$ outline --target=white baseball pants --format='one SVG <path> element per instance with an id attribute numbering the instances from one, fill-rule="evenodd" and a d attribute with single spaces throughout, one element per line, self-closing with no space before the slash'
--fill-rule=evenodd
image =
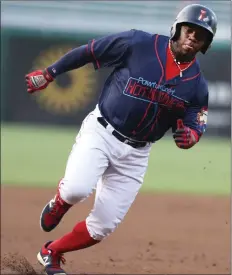
<path id="1" fill-rule="evenodd" d="M 94 207 L 86 220 L 87 228 L 92 238 L 97 240 L 101 240 L 108 235 L 113 232 L 123 219 L 133 202 L 143 182 L 144 177 L 148 164 L 148 159 L 151 147 L 151 143 L 142 148 L 134 148 L 117 140 L 111 133 L 113 129 L 111 126 L 106 129 L 96 119 L 101 115 L 97 105 L 95 109 L 84 120 L 68 159 L 65 174 L 60 187 L 60 194 L 63 200 L 70 204 L 74 204 L 82 201 L 86 198 L 96 189 L 96 193 Z"/>

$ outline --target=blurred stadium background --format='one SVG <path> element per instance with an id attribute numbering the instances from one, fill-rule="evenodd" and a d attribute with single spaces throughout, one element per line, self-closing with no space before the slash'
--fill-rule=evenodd
<path id="1" fill-rule="evenodd" d="M 2 184 L 11 184 L 46 186 L 56 186 L 58 180 L 63 174 L 67 158 L 82 120 L 95 105 L 105 79 L 110 70 L 94 72 L 93 67 L 89 65 L 61 76 L 44 92 L 31 96 L 27 94 L 24 79 L 25 74 L 35 69 L 41 69 L 53 63 L 70 49 L 86 43 L 90 39 L 95 38 L 108 34 L 135 28 L 150 32 L 168 35 L 171 26 L 181 8 L 193 1 L 90 1 L 1 1 L 1 8 L 1 130 Z M 205 56 L 199 55 L 203 73 L 208 81 L 210 93 L 208 127 L 205 135 L 197 146 L 188 151 L 183 151 L 176 148 L 170 135 L 153 146 L 149 167 L 145 180 L 144 190 L 187 192 L 226 194 L 230 192 L 230 165 L 231 83 L 230 2 L 226 1 L 194 1 L 194 3 L 200 3 L 213 9 L 218 17 L 218 30 L 211 49 Z"/>
<path id="2" fill-rule="evenodd" d="M 54 194 L 58 181 L 63 175 L 68 156 L 83 118 L 94 108 L 102 86 L 110 70 L 100 70 L 95 72 L 91 64 L 61 76 L 44 91 L 35 95 L 27 95 L 24 75 L 35 69 L 42 69 L 53 63 L 70 49 L 86 43 L 90 39 L 133 28 L 168 35 L 171 26 L 181 8 L 193 1 L 32 1 L 1 1 L 1 190 L 1 274 L 28 274 L 32 267 L 37 271 L 32 274 L 43 274 L 36 261 L 36 254 L 48 235 L 40 230 L 38 221 L 42 207 Z M 231 10 L 229 1 L 194 1 L 212 8 L 218 15 L 218 29 L 213 45 L 205 56 L 199 55 L 202 70 L 209 83 L 209 107 L 208 128 L 200 143 L 189 150 L 181 150 L 176 147 L 170 134 L 153 146 L 143 188 L 131 210 L 123 223 L 110 238 L 98 246 L 79 252 L 66 255 L 68 261 L 65 270 L 71 274 L 169 274 L 228 274 L 231 267 L 230 246 L 230 224 L 231 217 L 229 208 L 230 178 L 231 161 L 230 156 L 231 147 L 230 138 L 231 114 L 231 57 L 230 24 Z M 71 210 L 64 218 L 61 225 L 48 237 L 56 239 L 70 230 L 76 222 L 85 219 L 88 212 L 92 207 L 93 200 L 89 199 Z"/>

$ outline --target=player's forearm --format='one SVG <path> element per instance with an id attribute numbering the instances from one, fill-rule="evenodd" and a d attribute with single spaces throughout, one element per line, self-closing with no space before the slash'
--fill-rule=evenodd
<path id="1" fill-rule="evenodd" d="M 92 61 L 92 56 L 87 49 L 87 45 L 83 45 L 70 51 L 66 54 L 59 60 L 47 68 L 48 71 L 54 78 L 59 75 L 68 71 L 76 69 L 81 67 Z"/>

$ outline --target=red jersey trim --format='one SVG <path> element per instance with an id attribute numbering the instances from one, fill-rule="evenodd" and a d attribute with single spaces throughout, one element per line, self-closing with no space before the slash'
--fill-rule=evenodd
<path id="1" fill-rule="evenodd" d="M 199 73 L 192 77 L 187 78 L 180 80 L 184 82 L 187 81 L 191 80 L 199 76 L 201 72 L 199 72 Z"/>
<path id="2" fill-rule="evenodd" d="M 100 67 L 100 65 L 98 61 L 95 56 L 94 51 L 94 46 L 93 48 L 95 40 L 92 40 L 91 45 L 91 52 L 93 56 L 96 63 L 98 70 Z"/>

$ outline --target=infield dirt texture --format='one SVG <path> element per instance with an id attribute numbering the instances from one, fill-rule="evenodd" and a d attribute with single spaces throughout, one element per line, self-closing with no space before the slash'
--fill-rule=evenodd
<path id="1" fill-rule="evenodd" d="M 67 273 L 76 274 L 198 274 L 230 274 L 230 207 L 229 196 L 216 196 L 164 195 L 140 193 L 124 221 L 115 232 L 101 243 L 93 247 L 84 250 L 66 254 L 67 263 L 64 268 Z M 70 231 L 77 222 L 85 218 L 93 204 L 93 196 L 82 203 L 72 208 L 67 214 L 57 229 L 49 233 L 42 232 L 39 226 L 39 216 L 44 205 L 54 194 L 55 188 L 46 188 L 12 187 L 2 185 L 1 256 L 1 274 L 42 274 L 42 270 L 36 259 L 36 255 L 44 242 L 55 239 Z"/>

